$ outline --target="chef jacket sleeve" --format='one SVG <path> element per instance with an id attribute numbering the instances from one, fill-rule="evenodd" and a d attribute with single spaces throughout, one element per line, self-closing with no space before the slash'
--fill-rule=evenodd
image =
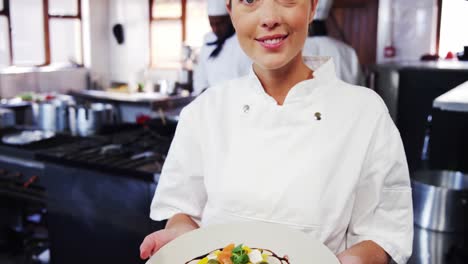
<path id="1" fill-rule="evenodd" d="M 208 82 L 206 64 L 209 57 L 207 53 L 207 46 L 203 45 L 201 49 L 199 54 L 197 66 L 194 68 L 193 85 L 193 91 L 195 95 L 196 95 L 200 94 L 203 90 L 209 87 L 209 83 Z"/>
<path id="2" fill-rule="evenodd" d="M 413 230 L 413 223 L 412 200 L 408 168 L 402 142 L 398 131 L 386 109 L 381 113 L 373 132 L 372 140 L 368 147 L 366 158 L 355 194 L 355 201 L 350 223 L 348 227 L 347 240 L 347 248 L 366 240 L 371 240 L 383 248 L 396 263 L 406 263 L 412 252 Z"/>
<path id="3" fill-rule="evenodd" d="M 162 170 L 161 174 L 151 206 L 151 210 L 150 215 L 151 219 L 158 221 L 168 219 L 178 213 L 183 213 L 191 216 L 194 221 L 200 223 L 201 216 L 206 202 L 206 194 L 202 169 L 202 158 L 198 130 L 199 122 L 194 110 L 193 102 L 182 110 L 176 132 Z"/>

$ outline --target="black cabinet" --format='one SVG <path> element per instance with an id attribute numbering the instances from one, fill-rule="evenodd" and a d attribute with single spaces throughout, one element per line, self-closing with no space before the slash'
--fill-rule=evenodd
<path id="1" fill-rule="evenodd" d="M 421 168 L 421 154 L 427 123 L 427 117 L 432 113 L 432 105 L 435 98 L 443 94 L 468 80 L 468 67 L 466 70 L 460 69 L 414 68 L 403 68 L 399 70 L 399 78 L 396 123 L 401 135 L 404 145 L 410 169 L 411 172 Z"/>
<path id="2" fill-rule="evenodd" d="M 144 237 L 152 231 L 164 228 L 164 222 L 152 222 L 149 217 L 150 204 L 156 187 L 155 183 L 140 180 L 129 177 L 122 177 L 79 168 L 65 167 L 54 164 L 46 164 L 43 182 L 47 186 L 48 200 L 48 212 L 47 217 L 50 240 L 51 263 L 81 264 L 86 263 L 112 263 L 116 264 L 133 263 L 145 263 L 139 259 L 139 247 Z"/>

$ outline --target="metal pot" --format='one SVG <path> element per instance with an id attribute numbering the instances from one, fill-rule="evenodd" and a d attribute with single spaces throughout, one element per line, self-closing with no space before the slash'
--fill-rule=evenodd
<path id="1" fill-rule="evenodd" d="M 70 106 L 68 109 L 69 115 L 69 124 L 71 135 L 88 136 L 93 135 L 97 133 L 103 126 L 111 124 L 115 122 L 113 106 L 109 104 L 97 103 L 92 104 L 88 105 Z"/>
<path id="2" fill-rule="evenodd" d="M 0 109 L 0 129 L 3 128 L 11 127 L 15 125 L 15 114 L 12 110 L 1 108 Z"/>
<path id="3" fill-rule="evenodd" d="M 37 120 L 37 125 L 40 129 L 45 131 L 64 132 L 68 129 L 67 110 L 68 102 L 60 100 L 53 100 L 41 102 L 37 104 L 38 113 Z"/>
<path id="4" fill-rule="evenodd" d="M 468 253 L 464 248 L 466 234 L 462 232 L 438 232 L 426 229 L 420 228 L 416 226 L 414 229 L 413 252 L 411 258 L 408 263 L 431 264 L 457 264 L 466 263 L 466 259 L 468 259 Z"/>
<path id="5" fill-rule="evenodd" d="M 33 112 L 32 105 L 30 102 L 26 102 L 13 99 L 9 100 L 0 100 L 0 107 L 2 108 L 9 109 L 13 111 L 15 115 L 15 124 L 17 125 L 30 126 L 34 124 L 34 116 Z"/>
<path id="6" fill-rule="evenodd" d="M 465 224 L 468 222 L 468 176 L 460 172 L 450 171 L 445 171 L 426 170 L 422 171 L 418 171 L 412 175 L 411 183 L 413 190 L 414 220 L 417 225 L 430 230 L 450 232 L 459 231 L 468 231 L 468 225 Z"/>

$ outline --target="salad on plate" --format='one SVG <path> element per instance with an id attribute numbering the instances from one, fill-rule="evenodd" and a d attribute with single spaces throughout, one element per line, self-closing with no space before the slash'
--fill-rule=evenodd
<path id="1" fill-rule="evenodd" d="M 280 257 L 276 254 L 270 250 L 266 249 L 256 248 L 251 248 L 247 246 L 242 244 L 236 245 L 232 243 L 221 249 L 217 249 L 204 255 L 195 258 L 185 263 L 186 264 L 288 264 L 290 263 L 287 255 Z"/>

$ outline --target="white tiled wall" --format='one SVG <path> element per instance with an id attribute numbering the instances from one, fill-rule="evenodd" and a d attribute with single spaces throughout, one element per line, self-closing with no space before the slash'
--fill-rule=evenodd
<path id="1" fill-rule="evenodd" d="M 109 5 L 111 0 L 82 0 L 83 10 L 83 39 L 84 63 L 91 71 L 92 81 L 95 82 L 102 87 L 108 87 L 111 81 L 110 72 L 111 65 L 109 48 L 111 35 L 110 33 L 109 12 Z"/>
<path id="2" fill-rule="evenodd" d="M 72 68 L 74 69 L 48 70 L 21 72 L 8 72 L 0 73 L 0 98 L 9 98 L 25 92 L 36 92 L 40 93 L 51 92 L 64 93 L 71 91 L 86 89 L 87 85 L 87 76 L 88 70 L 84 68 Z"/>
<path id="3" fill-rule="evenodd" d="M 377 62 L 384 62 L 389 60 L 384 57 L 384 48 L 391 43 L 393 37 L 393 43 L 396 48 L 397 54 L 393 60 L 401 61 L 414 60 L 419 60 L 422 55 L 428 53 L 434 53 L 436 45 L 437 15 L 437 0 L 381 0 L 379 3 L 378 42 L 377 55 Z"/>
<path id="4" fill-rule="evenodd" d="M 145 0 L 134 0 L 130 1 L 124 0 L 115 0 L 110 2 L 110 22 L 108 34 L 110 34 L 110 75 L 112 81 L 127 82 L 134 74 L 143 70 L 149 66 L 149 38 L 148 11 L 149 1 Z M 120 23 L 124 25 L 125 41 L 122 45 L 119 45 L 112 34 L 112 28 L 116 23 Z"/>
<path id="5" fill-rule="evenodd" d="M 126 83 L 142 75 L 144 70 L 149 66 L 149 27 L 148 23 L 149 19 L 148 14 L 149 2 L 146 0 L 105 0 L 99 1 L 87 0 L 82 3 L 84 3 L 85 14 L 88 18 L 84 20 L 86 31 L 90 38 L 85 40 L 85 51 L 90 51 L 85 54 L 86 66 L 90 67 L 93 75 L 101 83 L 103 87 L 108 87 L 111 82 L 119 82 Z M 124 29 L 125 42 L 119 45 L 113 35 L 112 30 L 113 26 L 118 23 L 122 24 Z"/>
<path id="6" fill-rule="evenodd" d="M 5 98 L 12 97 L 18 94 L 31 91 L 38 91 L 37 79 L 37 75 L 33 72 L 29 73 L 8 73 L 0 74 L 0 97 Z"/>

